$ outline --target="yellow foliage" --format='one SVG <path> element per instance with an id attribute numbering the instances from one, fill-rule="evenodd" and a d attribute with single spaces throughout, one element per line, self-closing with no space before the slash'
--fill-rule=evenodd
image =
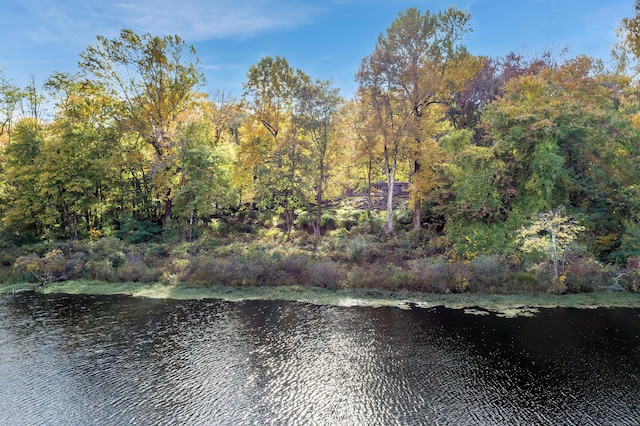
<path id="1" fill-rule="evenodd" d="M 91 240 L 96 240 L 102 237 L 103 236 L 103 232 L 101 230 L 91 229 L 89 231 L 89 235 Z"/>

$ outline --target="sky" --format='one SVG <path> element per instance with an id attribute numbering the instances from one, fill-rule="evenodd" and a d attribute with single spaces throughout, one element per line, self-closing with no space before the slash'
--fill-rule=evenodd
<path id="1" fill-rule="evenodd" d="M 212 95 L 216 90 L 224 90 L 236 97 L 242 95 L 242 85 L 250 66 L 265 56 L 283 56 L 293 68 L 301 70 L 315 79 L 333 79 L 345 98 L 352 97 L 357 87 L 354 78 L 362 58 L 373 52 L 378 37 L 401 12 L 411 7 L 434 13 L 454 6 L 471 14 L 471 31 L 465 44 L 472 54 L 501 57 L 513 51 L 531 56 L 546 50 L 558 52 L 567 47 L 570 57 L 583 54 L 608 61 L 611 45 L 616 41 L 615 31 L 622 18 L 634 16 L 634 0 L 449 0 L 196 0 L 1 0 L 3 4 L 0 22 L 0 70 L 18 86 L 26 86 L 34 77 L 37 84 L 42 84 L 53 71 L 76 73 L 79 54 L 89 45 L 94 44 L 97 34 L 114 39 L 124 27 L 141 34 L 178 35 L 195 47 L 207 80 L 203 91 Z"/>

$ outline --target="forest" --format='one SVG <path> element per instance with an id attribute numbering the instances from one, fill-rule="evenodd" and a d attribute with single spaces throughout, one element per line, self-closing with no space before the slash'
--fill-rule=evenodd
<path id="1" fill-rule="evenodd" d="M 265 57 L 247 70 L 241 97 L 207 86 L 195 49 L 177 35 L 160 37 L 124 30 L 113 40 L 100 36 L 79 55 L 78 73 L 55 72 L 40 86 L 17 87 L 0 72 L 0 281 L 45 283 L 72 279 L 202 285 L 305 285 L 332 288 L 363 287 L 406 291 L 519 293 L 540 292 L 562 293 L 607 290 L 640 291 L 640 85 L 640 1 L 633 17 L 621 20 L 609 67 L 602 59 L 551 51 L 532 56 L 515 53 L 499 58 L 475 56 L 463 44 L 471 30 L 469 13 L 455 8 L 435 12 L 406 9 L 380 35 L 372 52 L 363 58 L 355 78 L 359 89 L 351 99 L 343 99 L 333 81 L 321 81 L 290 65 L 285 57 Z M 51 114 L 43 114 L 46 105 L 54 106 Z"/>

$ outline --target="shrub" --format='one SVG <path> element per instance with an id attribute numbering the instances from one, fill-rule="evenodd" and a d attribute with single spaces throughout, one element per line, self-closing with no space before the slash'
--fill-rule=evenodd
<path id="1" fill-rule="evenodd" d="M 377 267 L 379 278 L 377 286 L 384 290 L 401 290 L 399 289 L 411 290 L 411 286 L 409 284 L 411 277 L 409 272 L 400 267 L 393 265 L 386 265 L 381 267 Z"/>
<path id="2" fill-rule="evenodd" d="M 380 281 L 380 274 L 376 267 L 369 267 L 353 266 L 347 273 L 344 286 L 351 288 L 377 288 Z"/>
<path id="3" fill-rule="evenodd" d="M 237 259 L 232 259 L 209 257 L 201 257 L 196 259 L 192 266 L 190 274 L 186 278 L 190 283 L 199 284 L 238 285 L 243 284 L 238 273 L 238 264 Z"/>
<path id="4" fill-rule="evenodd" d="M 112 256 L 119 257 L 121 256 L 115 254 L 117 253 L 122 254 L 124 250 L 125 245 L 122 241 L 116 238 L 110 237 L 104 237 L 99 239 L 90 241 L 88 245 L 89 252 L 93 258 L 98 258 L 103 259 L 108 258 Z"/>
<path id="5" fill-rule="evenodd" d="M 130 215 L 121 215 L 120 220 L 120 229 L 116 232 L 116 236 L 128 243 L 134 244 L 150 242 L 151 241 L 162 233 L 162 227 L 160 224 L 145 220 L 143 221 L 137 221 Z"/>
<path id="6" fill-rule="evenodd" d="M 589 259 L 576 259 L 569 265 L 564 274 L 566 291 L 573 293 L 577 293 L 592 292 L 595 288 L 608 284 L 606 278 L 606 270 L 599 262 Z"/>
<path id="7" fill-rule="evenodd" d="M 286 282 L 283 284 L 294 284 L 298 282 L 304 282 L 308 279 L 309 263 L 309 257 L 302 254 L 287 254 L 280 259 L 278 263 L 278 268 L 281 272 L 281 274 Z"/>
<path id="8" fill-rule="evenodd" d="M 309 270 L 309 285 L 326 288 L 335 289 L 342 287 L 342 283 L 346 276 L 346 272 L 339 263 L 331 261 L 319 261 L 321 262 L 314 263 Z"/>
<path id="9" fill-rule="evenodd" d="M 29 277 L 33 280 L 44 283 L 69 279 L 74 271 L 74 263 L 68 261 L 63 252 L 59 249 L 54 249 L 44 254 L 42 257 L 35 253 L 19 257 L 14 264 L 14 270 L 18 273 Z"/>
<path id="10" fill-rule="evenodd" d="M 516 274 L 514 281 L 515 281 L 515 288 L 506 287 L 506 290 L 511 290 L 515 292 L 527 292 L 532 293 L 541 291 L 543 289 L 539 280 L 536 275 L 528 272 L 520 272 Z"/>
<path id="11" fill-rule="evenodd" d="M 362 223 L 366 222 L 366 213 L 365 211 L 350 209 L 341 209 L 336 212 L 336 225 L 347 230 L 350 230 L 355 227 Z"/>
<path id="12" fill-rule="evenodd" d="M 470 268 L 473 290 L 494 290 L 505 282 L 505 268 L 500 260 L 497 256 L 487 255 L 481 255 L 474 258 L 470 261 Z"/>
<path id="13" fill-rule="evenodd" d="M 117 282 L 117 275 L 116 270 L 108 259 L 92 259 L 87 262 L 86 267 L 87 272 L 92 279 L 97 280 L 109 282 Z"/>
<path id="14" fill-rule="evenodd" d="M 320 221 L 320 226 L 325 229 L 328 230 L 332 230 L 337 228 L 337 223 L 335 217 L 329 212 L 324 212 L 322 213 Z"/>
<path id="15" fill-rule="evenodd" d="M 458 277 L 456 272 L 446 260 L 439 258 L 431 258 L 429 259 L 415 259 L 408 262 L 410 274 L 409 275 L 408 287 L 410 290 L 430 292 L 445 293 L 460 291 L 463 288 L 456 288 L 456 286 L 460 287 L 460 283 L 464 282 L 464 276 Z"/>
<path id="16" fill-rule="evenodd" d="M 357 235 L 347 241 L 345 250 L 347 259 L 348 260 L 355 263 L 360 261 L 371 262 L 382 255 L 382 251 L 379 243 L 373 241 L 370 237 L 362 235 Z"/>

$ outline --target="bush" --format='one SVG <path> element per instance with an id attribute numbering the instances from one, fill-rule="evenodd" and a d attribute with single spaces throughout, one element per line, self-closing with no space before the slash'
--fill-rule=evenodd
<path id="1" fill-rule="evenodd" d="M 122 215 L 120 218 L 120 229 L 116 232 L 116 236 L 128 243 L 134 244 L 150 242 L 161 234 L 163 230 L 160 224 L 145 220 L 146 221 L 137 221 L 130 215 Z"/>
<path id="2" fill-rule="evenodd" d="M 16 272 L 25 276 L 29 276 L 33 280 L 43 283 L 67 280 L 74 277 L 75 269 L 75 264 L 67 259 L 64 254 L 60 249 L 54 249 L 44 254 L 42 257 L 34 253 L 19 257 L 14 264 L 14 268 Z"/>
<path id="3" fill-rule="evenodd" d="M 210 284 L 225 285 L 235 285 L 248 284 L 242 282 L 241 278 L 239 278 L 238 269 L 239 262 L 235 259 L 231 259 L 210 257 L 203 257 L 196 259 L 192 267 L 190 274 L 186 278 L 190 283 L 210 285 Z"/>
<path id="4" fill-rule="evenodd" d="M 87 272 L 92 279 L 97 280 L 108 282 L 117 282 L 117 275 L 116 270 L 108 259 L 93 259 L 87 262 L 86 267 Z"/>
<path id="5" fill-rule="evenodd" d="M 462 274 L 463 270 L 457 271 L 446 260 L 439 258 L 431 258 L 429 259 L 415 259 L 408 262 L 410 274 L 409 275 L 408 288 L 411 290 L 429 292 L 444 293 L 466 291 L 466 277 Z"/>
<path id="6" fill-rule="evenodd" d="M 363 223 L 366 223 L 366 213 L 365 211 L 349 209 L 341 209 L 336 212 L 336 226 L 349 230 Z"/>
<path id="7" fill-rule="evenodd" d="M 346 272 L 339 263 L 331 261 L 319 261 L 321 262 L 314 263 L 309 270 L 309 285 L 332 289 L 337 289 L 342 287 L 342 283 L 346 276 Z"/>
<path id="8" fill-rule="evenodd" d="M 345 249 L 347 260 L 356 263 L 361 261 L 370 262 L 375 260 L 382 255 L 380 244 L 374 241 L 370 237 L 362 235 L 357 235 L 347 241 Z"/>
<path id="9" fill-rule="evenodd" d="M 278 263 L 278 268 L 281 272 L 281 276 L 283 281 L 282 284 L 287 285 L 294 285 L 300 282 L 305 282 L 308 280 L 309 264 L 309 257 L 302 254 L 287 254 L 280 259 Z"/>
<path id="10" fill-rule="evenodd" d="M 470 261 L 470 268 L 473 290 L 477 290 L 484 291 L 488 290 L 495 291 L 495 289 L 503 285 L 505 280 L 505 268 L 500 260 L 497 256 L 487 255 L 481 255 L 474 258 Z"/>
<path id="11" fill-rule="evenodd" d="M 369 267 L 353 266 L 348 272 L 346 277 L 344 286 L 351 288 L 378 288 L 380 281 L 380 271 L 375 266 Z"/>
<path id="12" fill-rule="evenodd" d="M 538 292 L 543 290 L 540 282 L 537 276 L 534 274 L 526 272 L 521 272 L 516 274 L 515 279 L 515 288 L 506 287 L 507 290 L 512 290 L 515 292 L 524 292 L 533 293 Z"/>
<path id="13" fill-rule="evenodd" d="M 591 292 L 600 286 L 608 285 L 606 277 L 606 269 L 597 261 L 589 259 L 576 259 L 568 266 L 564 274 L 566 291 L 572 293 L 578 293 Z"/>

